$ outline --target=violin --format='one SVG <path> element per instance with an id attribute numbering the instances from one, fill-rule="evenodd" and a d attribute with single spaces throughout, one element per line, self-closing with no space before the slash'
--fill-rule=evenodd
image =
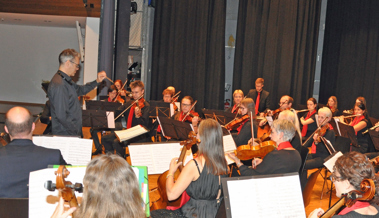
<path id="1" fill-rule="evenodd" d="M 152 209 L 161 209 L 166 207 L 167 206 L 179 206 L 181 201 L 181 197 L 174 201 L 168 201 L 167 193 L 166 188 L 166 184 L 167 176 L 169 171 L 168 170 L 159 176 L 157 183 L 161 198 L 162 201 L 160 205 L 155 206 L 153 202 L 153 204 Z M 186 152 L 195 144 L 200 143 L 200 141 L 197 137 L 196 133 L 192 131 L 188 134 L 188 139 L 180 142 L 180 145 L 183 145 L 180 155 L 177 162 L 181 162 L 183 163 L 179 166 L 179 170 L 175 172 L 174 179 L 175 180 L 179 177 L 180 173 L 184 167 L 183 165 L 185 156 L 186 156 Z M 161 207 L 157 208 L 157 206 Z"/>
<path id="2" fill-rule="evenodd" d="M 192 118 L 196 116 L 200 116 L 199 115 L 198 113 L 193 111 L 193 109 L 195 106 L 197 102 L 198 101 L 195 101 L 188 112 L 186 114 L 181 121 L 182 122 L 188 121 L 192 123 Z"/>
<path id="3" fill-rule="evenodd" d="M 375 166 L 379 166 L 379 156 L 376 157 L 370 160 L 371 163 Z"/>
<path id="4" fill-rule="evenodd" d="M 249 119 L 249 115 L 247 114 L 245 115 L 240 118 L 236 118 L 231 121 L 224 126 L 227 130 L 231 130 L 240 125 L 248 119 Z"/>
<path id="5" fill-rule="evenodd" d="M 315 133 L 319 134 L 318 135 L 316 142 L 319 143 L 321 142 L 321 137 L 325 135 L 325 134 L 329 129 L 329 125 L 325 125 L 323 126 L 316 131 Z"/>
<path id="6" fill-rule="evenodd" d="M 80 193 L 84 192 L 83 191 L 83 185 L 80 183 L 75 183 L 74 185 L 69 181 L 65 181 L 65 179 L 70 173 L 64 165 L 61 165 L 55 173 L 56 177 L 56 184 L 52 183 L 52 181 L 46 181 L 44 185 L 45 188 L 50 191 L 55 191 L 55 189 L 58 189 L 61 194 L 62 198 L 67 202 L 69 203 L 70 207 L 78 207 L 77 197 L 76 199 L 75 191 L 77 191 Z M 76 214 L 77 209 L 72 215 L 73 218 L 74 218 Z"/>
<path id="7" fill-rule="evenodd" d="M 4 138 L 7 138 L 9 139 L 9 134 L 5 133 L 0 133 L 0 143 L 4 146 L 6 146 L 9 142 L 10 141 Z"/>
<path id="8" fill-rule="evenodd" d="M 375 184 L 373 180 L 371 179 L 363 179 L 360 185 L 361 190 L 360 191 L 354 190 L 346 194 L 342 194 L 342 198 L 338 201 L 322 215 L 321 214 L 320 218 L 325 218 L 332 217 L 337 210 L 344 206 L 350 207 L 354 205 L 356 201 L 369 201 L 374 197 L 375 193 Z"/>
<path id="9" fill-rule="evenodd" d="M 176 96 L 176 97 L 172 99 L 171 104 L 173 105 L 174 109 L 174 111 L 177 111 L 178 109 L 177 105 L 174 103 L 177 102 L 177 101 L 179 97 L 180 96 Z"/>
<path id="10" fill-rule="evenodd" d="M 138 107 L 141 109 L 145 106 L 144 103 L 145 101 L 142 94 L 139 98 L 138 98 L 133 102 L 123 111 L 114 119 L 115 121 L 120 117 L 128 110 L 133 106 L 138 103 Z M 142 113 L 141 110 L 140 113 Z"/>
<path id="11" fill-rule="evenodd" d="M 138 113 L 136 113 L 136 116 L 141 117 L 142 115 L 142 108 L 146 107 L 145 106 L 144 101 L 145 103 L 145 99 L 143 97 L 138 100 L 138 105 L 136 106 L 140 109 Z"/>

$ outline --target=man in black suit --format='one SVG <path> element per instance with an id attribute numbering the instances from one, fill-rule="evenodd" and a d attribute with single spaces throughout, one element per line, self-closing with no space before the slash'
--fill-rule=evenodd
<path id="1" fill-rule="evenodd" d="M 32 134 L 35 127 L 31 113 L 26 109 L 22 107 L 13 107 L 6 113 L 4 130 L 10 135 L 11 142 L 5 146 L 1 146 L 0 151 L 0 198 L 28 198 L 28 190 L 29 172 L 47 168 L 48 165 L 67 165 L 61 154 L 60 150 L 54 149 L 49 149 L 38 146 L 32 143 Z"/>
<path id="2" fill-rule="evenodd" d="M 255 82 L 255 88 L 257 89 L 251 89 L 247 95 L 246 98 L 251 98 L 254 100 L 256 107 L 255 111 L 257 115 L 260 111 L 261 113 L 271 108 L 270 107 L 269 92 L 263 90 L 264 84 L 264 79 L 262 78 L 258 78 Z"/>

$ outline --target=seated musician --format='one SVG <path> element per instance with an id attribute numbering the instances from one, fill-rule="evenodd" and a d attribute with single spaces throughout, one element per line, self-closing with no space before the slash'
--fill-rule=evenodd
<path id="1" fill-rule="evenodd" d="M 257 115 L 258 115 L 260 111 L 261 113 L 266 112 L 270 107 L 270 105 L 269 92 L 263 90 L 264 84 L 264 79 L 262 78 L 258 78 L 255 82 L 255 89 L 251 89 L 247 95 L 246 94 L 247 98 L 252 98 L 255 102 L 256 106 L 256 110 L 255 110 Z M 261 114 L 261 115 L 262 116 L 264 114 Z"/>
<path id="2" fill-rule="evenodd" d="M 168 89 L 166 89 L 162 92 L 163 100 L 163 101 L 167 103 L 171 103 L 172 102 L 172 98 L 174 94 L 172 90 Z"/>
<path id="3" fill-rule="evenodd" d="M 280 113 L 278 117 L 278 120 L 285 119 L 283 120 L 287 120 L 291 122 L 295 125 L 295 129 L 296 129 L 295 135 L 290 141 L 291 144 L 300 154 L 302 145 L 301 133 L 299 127 L 299 122 L 295 113 L 289 110 L 285 110 Z"/>
<path id="4" fill-rule="evenodd" d="M 335 144 L 335 133 L 332 127 L 329 123 L 332 117 L 332 111 L 327 107 L 323 107 L 318 110 L 318 123 L 321 127 L 328 126 L 328 128 L 323 135 L 321 135 L 317 132 L 310 138 L 306 141 L 304 146 L 311 147 L 311 152 L 308 156 L 304 167 L 304 171 L 301 176 L 302 187 L 304 188 L 307 182 L 307 170 L 317 168 L 323 167 L 324 159 L 328 157 L 331 154 L 322 140 L 319 140 L 319 136 L 322 136 L 327 140 L 333 145 Z"/>
<path id="5" fill-rule="evenodd" d="M 281 97 L 279 104 L 280 108 L 274 111 L 272 111 L 268 109 L 267 111 L 267 115 L 272 116 L 274 120 L 277 118 L 280 112 L 286 110 L 290 110 L 295 111 L 292 109 L 293 99 L 293 98 L 287 95 L 285 95 Z M 267 123 L 267 119 L 264 119 L 259 122 L 259 126 L 263 126 Z"/>
<path id="6" fill-rule="evenodd" d="M 251 139 L 252 137 L 250 116 L 251 111 L 254 117 L 255 115 L 255 104 L 252 98 L 245 98 L 241 103 L 239 108 L 240 112 L 239 112 L 242 116 L 247 115 L 248 115 L 246 119 L 241 123 L 237 129 L 238 132 L 232 134 L 234 140 L 237 146 L 238 147 L 242 145 L 247 145 L 250 138 Z M 258 126 L 254 118 L 253 122 L 254 136 L 257 137 L 257 130 Z"/>
<path id="7" fill-rule="evenodd" d="M 356 151 L 363 153 L 372 152 L 370 151 L 375 151 L 375 148 L 371 147 L 369 141 L 369 134 L 362 134 L 369 128 L 367 127 L 371 124 L 370 123 L 366 110 L 366 108 L 365 104 L 361 103 L 356 103 L 354 107 L 354 115 L 358 115 L 349 123 L 345 123 L 344 118 L 344 116 L 341 116 L 340 121 L 341 122 L 351 126 L 353 126 L 358 142 L 358 147 L 353 146 L 351 150 Z"/>
<path id="8" fill-rule="evenodd" d="M 144 108 L 139 108 L 139 102 L 135 103 L 135 100 L 131 100 L 127 102 L 118 109 L 122 112 L 130 106 L 132 106 L 127 110 L 126 110 L 122 117 L 115 121 L 122 122 L 116 124 L 116 128 L 120 129 L 124 128 L 128 129 L 137 125 L 141 125 L 147 127 L 149 123 L 149 108 L 150 104 L 142 98 L 138 101 L 143 103 Z M 104 147 L 106 152 L 111 150 L 111 152 L 116 151 L 118 155 L 125 156 L 125 149 L 123 148 L 124 144 L 119 142 L 114 133 L 112 133 L 102 137 L 102 143 Z M 139 97 L 143 96 L 144 92 L 144 85 L 142 81 L 137 80 L 131 83 L 130 86 L 132 91 L 132 95 L 134 99 L 138 99 Z M 148 140 L 148 134 L 144 134 L 142 135 L 126 141 L 126 144 L 140 142 L 144 142 Z M 121 123 L 124 121 L 124 124 Z"/>
<path id="9" fill-rule="evenodd" d="M 331 96 L 328 100 L 328 102 L 326 106 L 330 108 L 332 112 L 333 116 L 334 117 L 339 115 L 338 104 L 337 97 L 335 96 Z"/>
<path id="10" fill-rule="evenodd" d="M 317 111 L 317 101 L 316 99 L 312 97 L 307 100 L 307 103 L 308 113 L 304 114 L 304 116 L 300 118 L 300 121 L 303 126 L 302 129 L 302 136 L 304 141 L 317 129 L 317 125 L 315 116 Z"/>
<path id="11" fill-rule="evenodd" d="M 194 160 L 187 163 L 180 174 L 178 179 L 174 183 L 174 175 L 176 171 L 181 163 L 177 163 L 177 158 L 172 159 L 166 183 L 167 195 L 169 200 L 175 200 L 185 191 L 190 196 L 190 200 L 179 209 L 170 211 L 168 210 L 156 210 L 151 212 L 151 217 L 157 218 L 158 217 L 215 217 L 219 206 L 217 199 L 222 198 L 221 186 L 220 179 L 227 175 L 228 170 L 224 154 L 223 143 L 223 135 L 221 127 L 218 122 L 212 119 L 206 119 L 201 122 L 199 128 L 198 137 L 201 141 L 199 144 L 199 155 Z"/>
<path id="12" fill-rule="evenodd" d="M 228 108 L 226 111 L 226 112 L 235 113 L 235 114 L 238 113 L 239 106 L 244 97 L 244 94 L 242 90 L 238 89 L 234 91 L 233 96 L 233 100 L 234 104 L 233 106 Z"/>
<path id="13" fill-rule="evenodd" d="M 114 83 L 115 87 L 116 85 L 117 90 L 120 94 L 121 98 L 125 101 L 131 100 L 131 99 L 129 95 L 130 95 L 130 92 L 126 91 L 123 87 L 123 84 L 121 80 L 116 80 Z"/>
<path id="14" fill-rule="evenodd" d="M 115 85 L 111 85 L 108 89 L 108 97 L 107 101 L 110 102 L 118 102 L 122 104 L 124 103 L 124 99 L 120 96 L 122 94 L 118 95 L 117 87 Z"/>
<path id="15" fill-rule="evenodd" d="M 372 200 L 368 201 L 358 201 L 351 207 L 346 207 L 339 212 L 338 215 L 332 217 L 379 217 L 379 177 L 375 175 L 375 171 L 373 167 L 368 158 L 364 155 L 360 153 L 356 152 L 351 152 L 345 154 L 337 159 L 334 167 L 334 171 L 330 177 L 335 187 L 336 192 L 336 196 L 340 198 L 342 194 L 345 194 L 355 190 L 361 191 L 360 185 L 363 179 L 372 179 L 375 184 L 375 194 Z M 307 218 L 316 218 L 324 214 L 324 210 L 320 208 L 313 211 Z"/>
<path id="16" fill-rule="evenodd" d="M 62 218 L 67 217 L 75 211 L 75 217 L 120 217 L 137 218 L 146 217 L 142 206 L 143 202 L 139 188 L 139 184 L 136 176 L 133 170 L 125 160 L 118 156 L 113 154 L 109 154 L 105 155 L 101 155 L 91 160 L 87 167 L 83 180 L 83 193 L 82 202 L 79 208 L 73 207 L 66 211 L 64 209 L 64 201 L 62 196 L 52 217 L 53 218 Z"/>
<path id="17" fill-rule="evenodd" d="M 184 96 L 181 102 L 181 111 L 175 113 L 172 118 L 179 121 L 187 122 L 191 123 L 196 134 L 198 131 L 198 124 L 200 119 L 199 118 L 199 114 L 193 110 L 193 98 L 190 96 Z"/>
<path id="18" fill-rule="evenodd" d="M 243 176 L 260 175 L 275 174 L 297 172 L 300 170 L 301 164 L 301 158 L 299 153 L 294 149 L 289 141 L 294 137 L 295 133 L 295 127 L 291 121 L 285 120 L 280 120 L 278 119 L 273 122 L 272 126 L 271 139 L 276 142 L 277 148 L 266 155 L 263 160 L 256 157 L 252 162 L 253 168 L 249 168 L 245 165 L 232 153 L 228 153 L 228 156 L 236 162 L 237 168 L 238 166 L 242 177 Z"/>

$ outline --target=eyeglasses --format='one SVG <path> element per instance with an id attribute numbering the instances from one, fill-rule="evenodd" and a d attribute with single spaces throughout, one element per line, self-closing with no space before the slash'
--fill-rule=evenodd
<path id="1" fill-rule="evenodd" d="M 279 102 L 278 105 L 281 106 L 285 104 L 288 104 L 287 100 L 286 102 Z"/>
<path id="2" fill-rule="evenodd" d="M 342 177 L 340 177 L 336 176 L 333 172 L 330 176 L 330 179 L 333 183 L 337 181 L 341 181 L 342 179 Z"/>
<path id="3" fill-rule="evenodd" d="M 79 68 L 80 66 L 81 65 L 77 64 L 74 62 L 70 60 L 71 63 L 75 64 L 76 68 Z"/>
<path id="4" fill-rule="evenodd" d="M 187 107 L 191 106 L 191 104 L 182 104 L 182 106 L 186 106 Z"/>

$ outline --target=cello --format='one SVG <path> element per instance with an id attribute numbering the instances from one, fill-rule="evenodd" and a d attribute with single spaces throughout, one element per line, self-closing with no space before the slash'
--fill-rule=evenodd
<path id="1" fill-rule="evenodd" d="M 69 203 L 70 207 L 78 207 L 77 197 L 76 199 L 75 191 L 77 191 L 80 193 L 84 192 L 83 191 L 83 186 L 81 183 L 77 183 L 73 184 L 69 181 L 65 181 L 65 179 L 70 173 L 64 165 L 60 165 L 58 169 L 55 173 L 56 177 L 56 182 L 55 184 L 50 181 L 46 181 L 44 185 L 45 188 L 50 191 L 55 191 L 55 189 L 58 189 L 61 194 L 62 198 L 67 202 Z M 72 218 L 74 218 L 76 214 L 77 209 L 72 215 Z"/>
<path id="2" fill-rule="evenodd" d="M 181 201 L 181 197 L 174 201 L 168 201 L 166 186 L 166 182 L 168 173 L 169 172 L 168 170 L 159 176 L 157 183 L 159 192 L 161 197 L 161 201 L 157 205 L 155 201 L 151 207 L 152 210 L 165 208 L 167 206 L 179 206 Z M 185 156 L 186 156 L 186 152 L 195 144 L 200 142 L 200 140 L 196 138 L 196 136 L 195 132 L 191 131 L 188 136 L 188 139 L 180 142 L 181 145 L 183 145 L 180 155 L 177 162 L 182 162 L 182 163 L 179 167 L 179 171 L 176 171 L 174 176 L 174 180 L 175 180 L 179 177 L 180 173 L 184 167 L 183 165 Z"/>

